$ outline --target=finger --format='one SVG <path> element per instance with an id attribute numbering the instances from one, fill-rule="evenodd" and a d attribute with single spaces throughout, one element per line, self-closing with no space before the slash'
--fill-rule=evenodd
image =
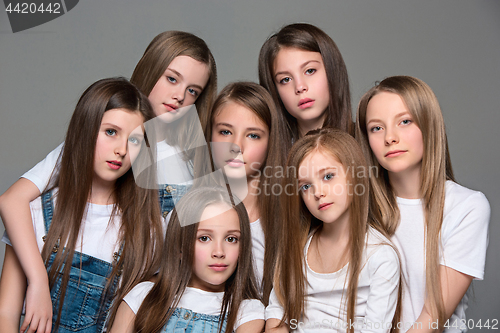
<path id="1" fill-rule="evenodd" d="M 52 317 L 49 317 L 46 323 L 45 332 L 46 333 L 51 333 L 52 325 Z"/>
<path id="2" fill-rule="evenodd" d="M 27 330 L 30 323 L 31 323 L 32 317 L 33 316 L 32 314 L 27 312 L 25 315 L 23 322 L 20 329 L 20 332 L 23 333 Z"/>

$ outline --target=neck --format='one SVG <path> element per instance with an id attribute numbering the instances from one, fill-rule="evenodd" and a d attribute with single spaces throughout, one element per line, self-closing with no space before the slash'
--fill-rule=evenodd
<path id="1" fill-rule="evenodd" d="M 326 115 L 326 113 L 320 117 L 316 119 L 307 120 L 303 120 L 297 121 L 298 128 L 299 132 L 299 137 L 301 138 L 305 136 L 309 131 L 322 128 L 323 126 Z"/>
<path id="2" fill-rule="evenodd" d="M 250 178 L 247 182 L 248 192 L 247 196 L 243 199 L 243 203 L 248 213 L 250 222 L 254 222 L 260 218 L 260 214 L 258 204 L 259 182 L 260 182 L 258 178 Z"/>
<path id="3" fill-rule="evenodd" d="M 115 182 L 107 183 L 109 182 L 98 182 L 94 180 L 92 183 L 91 193 L 88 201 L 95 204 L 102 205 L 106 205 L 113 204 L 115 201 L 113 193 L 114 189 Z"/>
<path id="4" fill-rule="evenodd" d="M 343 243 L 347 244 L 349 239 L 349 210 L 346 210 L 337 220 L 331 223 L 327 223 L 323 222 L 322 228 L 320 232 L 320 238 L 323 240 L 328 240 L 328 242 L 339 244 L 343 244 Z"/>
<path id="5" fill-rule="evenodd" d="M 407 199 L 417 199 L 421 198 L 421 166 L 408 170 L 403 171 L 405 172 L 394 173 L 388 172 L 389 180 L 392 188 L 396 196 Z"/>

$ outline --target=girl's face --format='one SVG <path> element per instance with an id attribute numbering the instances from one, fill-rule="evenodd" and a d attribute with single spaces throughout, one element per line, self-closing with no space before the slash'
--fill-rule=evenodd
<path id="1" fill-rule="evenodd" d="M 338 223 L 342 221 L 348 221 L 348 208 L 351 202 L 352 194 L 353 189 L 348 186 L 346 174 L 343 165 L 332 156 L 321 151 L 315 150 L 304 158 L 299 167 L 299 188 L 301 196 L 306 206 L 312 215 L 325 223 Z"/>
<path id="2" fill-rule="evenodd" d="M 224 291 L 225 283 L 234 272 L 237 267 L 239 252 L 240 226 L 238 216 L 235 210 L 225 203 L 217 203 L 206 207 L 201 217 L 201 222 L 199 223 L 196 238 L 194 259 L 192 277 L 188 286 L 211 292 L 217 292 Z"/>
<path id="3" fill-rule="evenodd" d="M 144 137 L 142 127 L 144 119 L 140 112 L 123 109 L 112 109 L 104 112 L 96 143 L 94 163 L 94 173 L 93 184 L 99 183 L 105 185 L 112 185 L 116 180 L 127 172 L 131 166 L 131 155 L 136 155 L 140 147 Z"/>
<path id="4" fill-rule="evenodd" d="M 164 115 L 166 119 L 170 113 L 174 119 L 179 107 L 193 105 L 200 94 L 201 94 L 209 79 L 209 69 L 207 65 L 188 56 L 181 55 L 173 59 L 163 74 L 156 83 L 148 97 L 153 107 L 154 111 L 157 116 Z"/>
<path id="5" fill-rule="evenodd" d="M 258 174 L 260 169 L 266 158 L 269 136 L 269 128 L 253 111 L 237 103 L 231 102 L 227 102 L 221 109 L 214 118 L 212 129 L 212 141 L 214 160 L 219 168 L 223 167 L 226 173 L 229 178 L 235 178 L 250 177 Z"/>
<path id="6" fill-rule="evenodd" d="M 369 143 L 374 155 L 382 167 L 386 169 L 389 173 L 415 175 L 419 175 L 424 151 L 422 132 L 413 120 L 411 115 L 401 97 L 394 93 L 386 92 L 382 92 L 372 97 L 368 104 L 366 115 L 366 125 Z"/>
<path id="7" fill-rule="evenodd" d="M 330 100 L 330 96 L 326 72 L 321 54 L 318 52 L 305 51 L 297 48 L 282 48 L 278 53 L 274 65 L 274 79 L 280 97 L 286 109 L 292 116 L 296 118 L 300 126 L 314 129 L 322 127 L 324 120 L 326 116 L 325 112 Z"/>

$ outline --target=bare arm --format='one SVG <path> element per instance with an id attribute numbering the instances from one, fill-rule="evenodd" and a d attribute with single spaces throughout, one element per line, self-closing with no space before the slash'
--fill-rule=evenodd
<path id="1" fill-rule="evenodd" d="M 112 333 L 134 333 L 134 328 L 135 314 L 127 304 L 126 302 L 122 301 L 117 311 L 115 319 L 111 328 L 109 332 Z"/>
<path id="2" fill-rule="evenodd" d="M 50 298 L 50 294 L 48 278 L 44 264 L 40 255 L 35 236 L 29 203 L 40 195 L 38 187 L 30 181 L 22 177 L 8 189 L 5 193 L 0 196 L 0 213 L 20 264 L 28 282 L 28 287 L 26 297 L 26 313 L 22 328 L 25 329 L 31 324 L 30 328 L 28 332 L 34 332 L 39 327 L 41 328 L 49 326 L 49 330 L 38 329 L 39 333 L 50 332 L 52 316 L 52 303 Z"/>
<path id="3" fill-rule="evenodd" d="M 441 287 L 444 304 L 446 319 L 450 318 L 466 292 L 474 277 L 462 273 L 445 266 L 440 266 L 441 283 Z M 416 333 L 439 332 L 442 330 L 433 329 L 431 324 L 437 320 L 432 317 L 428 310 L 428 305 L 426 304 L 419 317 L 415 322 L 423 324 L 415 324 L 411 329 L 406 332 L 411 333 Z"/>
<path id="4" fill-rule="evenodd" d="M 279 326 L 281 321 L 278 319 L 271 318 L 266 321 L 266 325 L 265 328 L 266 328 L 265 332 L 268 333 L 288 333 L 289 331 L 287 326 L 285 325 L 287 324 L 281 324 L 281 326 Z"/>
<path id="5" fill-rule="evenodd" d="M 6 245 L 4 262 L 0 282 L 0 333 L 12 333 L 19 332 L 20 320 L 27 283 L 26 282 L 26 278 L 18 260 L 11 246 Z"/>

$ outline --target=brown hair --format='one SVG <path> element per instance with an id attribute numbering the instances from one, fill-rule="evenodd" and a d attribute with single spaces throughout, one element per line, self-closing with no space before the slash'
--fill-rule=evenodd
<path id="1" fill-rule="evenodd" d="M 269 174 L 274 175 L 276 170 L 281 169 L 286 158 L 284 150 L 280 149 L 280 142 L 286 139 L 282 136 L 285 131 L 282 115 L 276 109 L 269 93 L 261 86 L 252 82 L 235 82 L 226 86 L 219 94 L 211 111 L 205 131 L 206 142 L 211 142 L 213 122 L 216 116 L 224 105 L 230 102 L 240 104 L 255 113 L 267 126 L 270 133 L 267 150 L 267 158 L 261 166 L 259 176 L 259 191 L 258 204 L 261 224 L 265 235 L 264 273 L 262 282 L 264 303 L 267 305 L 269 295 L 271 291 L 276 255 L 279 244 L 277 237 L 279 228 L 276 208 L 278 204 L 279 198 L 269 193 L 275 183 L 279 185 L 279 179 L 273 176 L 269 177 Z"/>
<path id="2" fill-rule="evenodd" d="M 282 243 L 278 258 L 274 280 L 274 286 L 276 294 L 284 309 L 283 321 L 301 317 L 305 311 L 306 276 L 304 270 L 304 249 L 309 233 L 316 228 L 322 229 L 322 222 L 314 217 L 309 211 L 300 197 L 298 185 L 298 171 L 303 160 L 312 153 L 319 152 L 330 155 L 341 163 L 346 173 L 348 186 L 354 189 L 359 186 L 365 190 L 361 194 L 353 194 L 349 209 L 349 239 L 347 251 L 344 255 L 349 263 L 347 275 L 348 282 L 346 303 L 347 313 L 347 322 L 355 323 L 355 311 L 358 280 L 362 265 L 363 252 L 365 248 L 365 239 L 369 224 L 384 235 L 386 233 L 376 225 L 372 225 L 368 223 L 369 197 L 369 183 L 367 175 L 361 175 L 357 172 L 346 172 L 346 170 L 356 170 L 360 167 L 367 171 L 366 162 L 359 146 L 353 137 L 343 131 L 331 129 L 314 130 L 299 140 L 292 148 L 288 156 L 287 165 L 287 177 L 282 184 L 293 184 L 293 191 L 282 197 L 281 213 L 283 221 L 282 228 Z M 399 321 L 400 309 L 401 285 L 399 291 L 398 304 L 393 323 Z M 354 332 L 354 327 L 350 326 L 349 332 Z"/>
<path id="3" fill-rule="evenodd" d="M 58 251 L 48 274 L 51 289 L 58 278 L 58 273 L 62 271 L 60 300 L 64 300 L 66 290 L 73 256 L 81 227 L 82 220 L 86 213 L 87 201 L 90 196 L 94 171 L 94 159 L 96 142 L 103 115 L 108 110 L 120 108 L 133 112 L 139 112 L 146 121 L 153 118 L 154 114 L 147 98 L 133 85 L 123 78 L 101 79 L 90 86 L 83 94 L 79 100 L 69 124 L 58 174 L 52 176 L 54 187 L 58 188 L 57 199 L 52 222 L 42 252 L 42 257 L 47 266 L 52 250 L 58 241 L 65 245 L 65 251 Z M 118 262 L 114 267 L 107 281 L 111 281 L 123 270 L 120 286 L 114 295 L 121 298 L 140 280 L 157 269 L 160 257 L 154 251 L 163 243 L 161 219 L 156 191 L 143 189 L 137 187 L 131 170 L 128 171 L 116 181 L 113 194 L 115 201 L 112 217 L 116 214 L 121 214 L 121 220 L 119 242 L 123 244 L 123 250 Z M 63 301 L 61 301 L 59 307 L 56 328 L 59 324 Z"/>
<path id="4" fill-rule="evenodd" d="M 407 76 L 393 76 L 385 79 L 376 85 L 363 95 L 358 106 L 356 132 L 356 136 L 370 165 L 376 166 L 380 173 L 375 177 L 371 177 L 370 182 L 373 188 L 370 213 L 373 218 L 381 222 L 388 234 L 392 236 L 395 232 L 400 222 L 400 212 L 386 170 L 381 167 L 370 148 L 366 124 L 366 114 L 368 105 L 372 97 L 382 92 L 388 92 L 396 94 L 401 97 L 416 124 L 422 132 L 424 150 L 420 175 L 421 181 L 420 192 L 425 210 L 426 242 L 426 294 L 431 303 L 431 312 L 434 318 L 439 319 L 439 323 L 444 323 L 445 314 L 440 285 L 439 268 L 439 242 L 445 199 L 445 180 L 454 180 L 453 172 L 450 159 L 444 121 L 437 98 L 429 86 L 424 82 L 416 78 Z"/>
<path id="5" fill-rule="evenodd" d="M 219 333 L 221 332 L 223 319 L 227 316 L 226 332 L 232 332 L 241 302 L 246 299 L 259 299 L 253 269 L 252 248 L 251 243 L 250 224 L 246 210 L 243 204 L 233 205 L 234 199 L 228 195 L 227 190 L 223 188 L 198 187 L 194 188 L 184 195 L 175 207 L 166 231 L 165 241 L 162 252 L 163 260 L 154 285 L 144 300 L 136 315 L 134 330 L 138 332 L 159 332 L 168 321 L 174 311 L 191 279 L 195 245 L 198 223 L 181 226 L 179 216 L 189 221 L 199 221 L 202 214 L 207 206 L 222 202 L 226 203 L 232 207 L 238 215 L 240 226 L 239 258 L 236 270 L 226 282 L 220 317 Z"/>
<path id="6" fill-rule="evenodd" d="M 336 44 L 325 32 L 313 25 L 304 23 L 296 23 L 285 26 L 277 33 L 268 38 L 261 48 L 259 58 L 259 81 L 270 93 L 278 109 L 286 118 L 288 139 L 283 143 L 289 145 L 285 151 L 289 151 L 292 140 L 297 141 L 299 137 L 298 127 L 296 119 L 287 112 L 277 90 L 274 78 L 274 64 L 279 51 L 283 48 L 296 48 L 302 50 L 320 53 L 324 64 L 328 83 L 330 98 L 323 127 L 336 128 L 353 134 L 353 125 L 351 111 L 351 98 L 347 70 L 341 54 Z"/>
<path id="7" fill-rule="evenodd" d="M 216 64 L 213 56 L 206 43 L 200 38 L 190 33 L 179 31 L 166 31 L 156 36 L 148 46 L 135 68 L 130 81 L 135 84 L 144 94 L 148 96 L 159 79 L 164 73 L 174 58 L 181 55 L 190 57 L 207 65 L 209 69 L 209 79 L 204 89 L 195 102 L 196 107 L 202 127 L 206 123 L 208 115 L 217 93 L 217 75 Z M 186 157 L 193 159 L 193 152 L 188 150 L 194 148 L 200 138 L 197 136 L 201 135 L 197 129 L 191 127 L 192 121 L 185 121 L 182 126 L 178 126 L 169 130 L 181 129 L 189 134 L 177 135 L 168 135 L 172 139 L 178 138 L 176 142 L 169 142 L 170 145 L 177 145 L 184 151 L 188 151 Z"/>

